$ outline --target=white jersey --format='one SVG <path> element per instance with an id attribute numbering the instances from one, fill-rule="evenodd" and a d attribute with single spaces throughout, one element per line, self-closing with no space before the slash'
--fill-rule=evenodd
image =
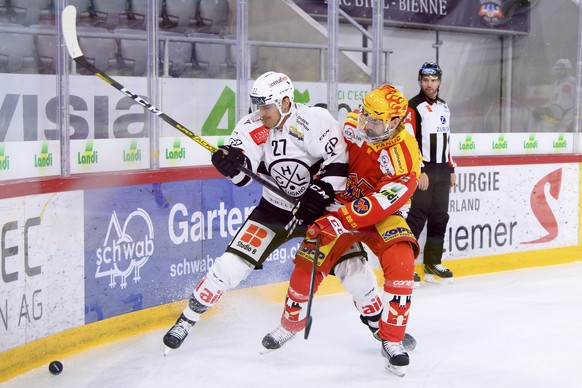
<path id="1" fill-rule="evenodd" d="M 318 107 L 310 107 L 295 102 L 287 119 L 281 129 L 267 129 L 263 124 L 257 111 L 248 115 L 238 122 L 229 141 L 230 146 L 242 148 L 251 165 L 249 169 L 276 183 L 286 194 L 297 198 L 301 197 L 316 177 L 332 185 L 336 192 L 343 190 L 347 181 L 348 161 L 347 147 L 339 124 L 326 109 Z M 264 187 L 262 197 L 279 208 L 290 210 L 294 205 Z M 241 173 L 232 179 L 234 183 L 240 186 L 248 184 L 251 180 Z"/>

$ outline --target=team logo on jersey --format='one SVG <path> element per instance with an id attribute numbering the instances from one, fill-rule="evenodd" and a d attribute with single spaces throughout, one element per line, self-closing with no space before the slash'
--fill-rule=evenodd
<path id="1" fill-rule="evenodd" d="M 366 195 L 369 191 L 373 189 L 374 187 L 364 179 L 358 180 L 356 173 L 350 173 L 346 185 L 346 189 L 341 194 L 342 197 L 350 201 L 357 198 L 360 198 Z"/>
<path id="2" fill-rule="evenodd" d="M 266 141 L 269 135 L 270 129 L 267 128 L 263 126 L 260 127 L 250 132 L 250 135 L 253 140 L 257 145 L 264 144 Z"/>
<path id="3" fill-rule="evenodd" d="M 372 207 L 372 204 L 368 198 L 364 197 L 352 202 L 351 207 L 353 212 L 358 215 L 363 216 L 367 215 L 370 211 Z"/>
<path id="4" fill-rule="evenodd" d="M 305 192 L 311 181 L 311 174 L 308 166 L 298 160 L 283 159 L 275 162 L 270 167 L 270 174 L 276 181 L 279 186 L 289 195 L 295 197 L 300 197 Z"/>
<path id="5" fill-rule="evenodd" d="M 380 152 L 379 156 L 378 161 L 380 169 L 384 175 L 394 175 L 395 173 L 394 169 L 391 162 L 390 158 L 386 149 L 384 149 Z"/>

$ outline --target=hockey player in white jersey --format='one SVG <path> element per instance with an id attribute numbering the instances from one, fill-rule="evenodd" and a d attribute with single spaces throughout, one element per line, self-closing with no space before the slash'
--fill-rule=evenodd
<path id="1" fill-rule="evenodd" d="M 206 274 L 193 291 L 187 305 L 174 325 L 164 336 L 163 343 L 170 349 L 178 349 L 203 312 L 215 305 L 226 291 L 235 287 L 250 274 L 253 269 L 260 268 L 271 252 L 290 238 L 305 236 L 306 228 L 326 212 L 326 207 L 332 203 L 336 193 L 345 189 L 348 170 L 348 154 L 340 125 L 325 108 L 308 106 L 294 102 L 294 90 L 291 80 L 284 73 L 266 72 L 255 81 L 250 95 L 255 110 L 237 123 L 228 145 L 222 146 L 212 156 L 213 165 L 237 186 L 245 186 L 252 180 L 238 169 L 242 165 L 275 183 L 281 190 L 299 200 L 296 206 L 264 187 L 261 200 L 238 231 L 221 256 L 217 258 Z M 375 277 L 366 260 L 366 254 L 361 244 L 356 244 L 346 251 L 341 259 L 350 262 L 349 269 L 339 266 L 336 275 L 353 298 L 362 320 L 373 333 L 377 332 L 382 307 L 376 302 L 381 299 Z M 248 235 L 253 235 L 253 249 L 248 251 L 248 244 L 245 240 Z M 285 227 L 293 224 L 294 228 Z"/>

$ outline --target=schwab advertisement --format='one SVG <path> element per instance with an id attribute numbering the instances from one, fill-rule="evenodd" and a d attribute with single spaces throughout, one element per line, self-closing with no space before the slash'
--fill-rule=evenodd
<path id="1" fill-rule="evenodd" d="M 86 324 L 129 312 L 188 298 L 193 288 L 204 275 L 217 257 L 221 255 L 239 227 L 257 204 L 260 197 L 261 187 L 256 184 L 243 188 L 238 188 L 224 178 L 94 190 L 85 192 L 85 270 Z M 254 271 L 238 288 L 278 282 L 288 280 L 292 267 L 292 260 L 299 240 L 289 242 L 271 254 L 263 269 Z"/>

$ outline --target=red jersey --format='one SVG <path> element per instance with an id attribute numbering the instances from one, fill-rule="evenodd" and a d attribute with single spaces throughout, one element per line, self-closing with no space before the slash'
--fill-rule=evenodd
<path id="1" fill-rule="evenodd" d="M 420 174 L 421 156 L 416 139 L 401 126 L 398 134 L 393 138 L 377 144 L 370 144 L 362 139 L 356 127 L 358 118 L 357 113 L 351 111 L 346 118 L 344 125 L 344 135 L 348 147 L 349 157 L 349 174 L 345 190 L 336 197 L 343 205 L 338 211 L 343 217 L 350 229 L 356 229 L 375 224 L 396 213 L 404 207 L 409 206 L 411 196 L 416 188 Z"/>

